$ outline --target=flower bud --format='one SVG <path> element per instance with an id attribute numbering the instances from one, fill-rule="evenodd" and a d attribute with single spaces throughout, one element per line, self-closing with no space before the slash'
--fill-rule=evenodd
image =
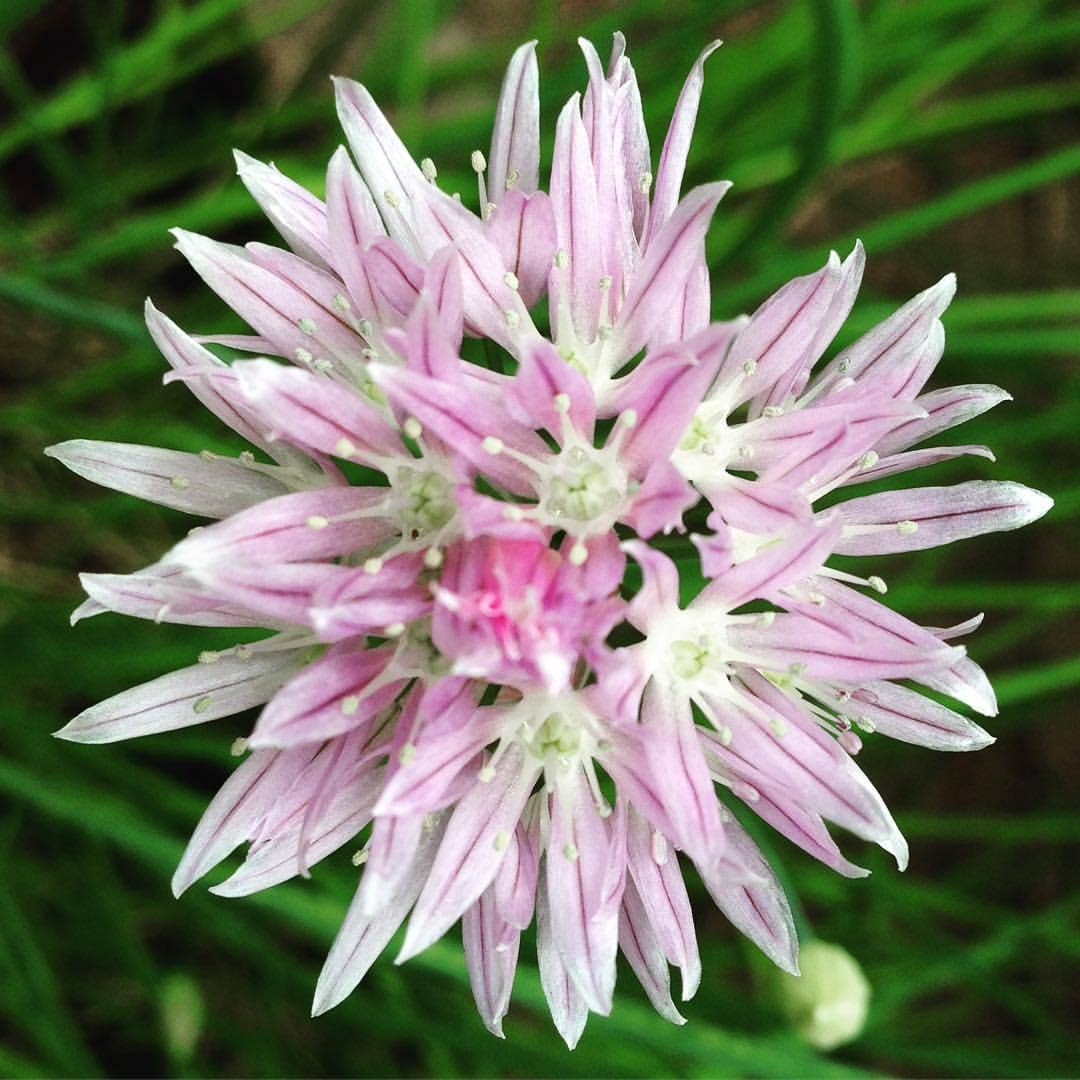
<path id="1" fill-rule="evenodd" d="M 865 1022 L 871 993 L 870 985 L 855 959 L 843 947 L 814 939 L 800 948 L 799 963 L 801 973 L 798 977 L 779 972 L 778 996 L 781 1006 L 795 1029 L 804 1040 L 819 1049 L 830 1050 L 854 1040 L 860 1034 Z"/>

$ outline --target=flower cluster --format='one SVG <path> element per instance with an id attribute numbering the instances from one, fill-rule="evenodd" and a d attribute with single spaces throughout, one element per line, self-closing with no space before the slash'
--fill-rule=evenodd
<path id="1" fill-rule="evenodd" d="M 179 382 L 253 447 L 236 458 L 77 440 L 51 448 L 51 455 L 95 482 L 209 519 L 151 566 L 129 575 L 87 574 L 77 619 L 106 611 L 180 623 L 272 631 L 87 709 L 59 734 L 95 744 L 179 728 L 262 706 L 237 768 L 200 821 L 172 882 L 177 895 L 244 843 L 247 859 L 213 892 L 240 897 L 300 874 L 344 844 L 359 845 L 360 885 L 316 987 L 315 1013 L 341 1002 L 407 919 L 399 962 L 423 951 L 460 920 L 474 995 L 487 1028 L 501 1034 L 522 934 L 535 918 L 540 976 L 557 1028 L 572 1047 L 591 1012 L 610 1011 L 620 949 L 660 1014 L 677 1023 L 668 965 L 681 969 L 681 998 L 693 996 L 701 970 L 683 869 L 690 862 L 719 908 L 781 968 L 797 971 L 793 918 L 774 874 L 724 802 L 733 799 L 843 876 L 860 877 L 825 828 L 829 821 L 906 859 L 906 845 L 885 805 L 856 763 L 861 729 L 948 751 L 978 748 L 991 740 L 979 726 L 910 685 L 931 689 L 988 716 L 996 710 L 989 682 L 954 639 L 978 625 L 924 629 L 881 604 L 885 582 L 828 566 L 830 556 L 883 556 L 1022 525 L 1044 514 L 1051 500 L 1013 483 L 979 482 L 843 496 L 847 488 L 986 448 L 921 444 L 1008 397 L 992 385 L 923 391 L 943 351 L 942 315 L 955 289 L 950 275 L 826 362 L 821 361 L 856 299 L 864 264 L 862 248 L 782 287 L 748 317 L 713 323 L 704 236 L 727 184 L 680 190 L 709 48 L 686 79 L 654 172 L 634 71 L 618 34 L 608 67 L 584 41 L 589 83 L 560 112 L 547 191 L 540 189 L 538 74 L 532 43 L 514 53 L 501 90 L 489 156 L 473 153 L 480 212 L 440 189 L 432 161 L 415 162 L 363 86 L 338 79 L 337 107 L 349 144 L 330 159 L 324 203 L 271 166 L 238 154 L 239 175 L 289 246 L 231 246 L 177 229 L 177 246 L 199 275 L 252 329 L 250 336 L 191 337 L 148 302 L 147 326 Z M 258 355 L 225 364 L 207 344 Z"/>

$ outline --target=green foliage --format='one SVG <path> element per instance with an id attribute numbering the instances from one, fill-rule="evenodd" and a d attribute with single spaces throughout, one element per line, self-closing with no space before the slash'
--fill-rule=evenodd
<path id="1" fill-rule="evenodd" d="M 1075 559 L 1080 402 L 1077 201 L 1080 18 L 1066 4 L 1031 0 L 820 0 L 624 3 L 602 12 L 548 0 L 511 19 L 507 5 L 299 0 L 84 0 L 61 4 L 8 0 L 0 11 L 0 643 L 3 820 L 0 824 L 0 1073 L 7 1075 L 538 1075 L 837 1076 L 861 1074 L 1029 1076 L 1080 1072 L 1069 1020 L 1076 1015 L 1080 909 L 1070 877 L 1080 833 L 1066 760 L 1076 757 L 1077 644 Z M 709 39 L 728 39 L 710 66 L 688 181 L 735 179 L 711 237 L 717 317 L 729 317 L 861 235 L 870 253 L 868 284 L 846 339 L 951 268 L 961 271 L 942 376 L 950 383 L 1002 382 L 1017 398 L 962 436 L 995 447 L 997 473 L 1048 489 L 1059 509 L 1032 530 L 897 560 L 883 568 L 899 610 L 938 626 L 987 611 L 972 653 L 994 675 L 1003 707 L 996 747 L 971 757 L 947 757 L 869 737 L 862 756 L 913 843 L 913 867 L 903 876 L 856 842 L 845 846 L 876 872 L 867 881 L 845 882 L 776 839 L 769 845 L 813 932 L 857 956 L 875 991 L 864 1037 L 826 1058 L 788 1031 L 754 956 L 697 895 L 706 980 L 681 1030 L 657 1018 L 625 972 L 612 1018 L 593 1018 L 577 1052 L 568 1056 L 549 1025 L 527 947 L 503 1044 L 489 1037 L 474 1016 L 459 947 L 450 939 L 399 969 L 386 958 L 345 1005 L 313 1022 L 305 1006 L 356 877 L 345 852 L 303 879 L 240 902 L 195 891 L 174 902 L 167 885 L 185 838 L 229 766 L 227 750 L 242 721 L 106 749 L 56 744 L 47 734 L 84 705 L 193 659 L 216 635 L 103 617 L 69 630 L 78 569 L 125 571 L 150 561 L 191 524 L 179 515 L 89 488 L 40 455 L 45 444 L 77 436 L 229 451 L 231 441 L 176 388 L 160 388 L 161 365 L 138 318 L 147 291 L 183 325 L 209 332 L 229 320 L 171 254 L 166 229 L 175 224 L 229 238 L 272 238 L 230 168 L 235 144 L 319 189 L 326 156 L 340 140 L 325 76 L 332 70 L 362 78 L 390 111 L 417 156 L 432 155 L 446 184 L 470 195 L 469 151 L 485 144 L 502 66 L 516 41 L 539 37 L 548 150 L 557 106 L 585 77 L 572 40 L 579 32 L 598 43 L 619 26 L 628 33 L 656 152 L 685 71 Z M 936 466 L 929 483 L 989 472 L 982 461 Z M 489 7 L 506 25 L 483 25 Z"/>

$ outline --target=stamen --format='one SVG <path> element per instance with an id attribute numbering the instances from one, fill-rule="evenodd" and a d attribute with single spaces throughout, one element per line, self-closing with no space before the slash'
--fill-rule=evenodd
<path id="1" fill-rule="evenodd" d="M 425 566 L 429 569 L 437 569 L 442 565 L 444 557 L 442 551 L 437 547 L 431 547 L 425 552 L 424 559 Z"/>
<path id="2" fill-rule="evenodd" d="M 404 422 L 402 429 L 405 435 L 413 440 L 417 440 L 422 436 L 423 430 L 422 426 L 416 418 L 409 416 Z"/>
<path id="3" fill-rule="evenodd" d="M 516 274 L 511 271 L 507 271 L 503 277 L 505 283 L 510 289 L 517 290 L 519 287 L 519 280 Z"/>
<path id="4" fill-rule="evenodd" d="M 917 522 L 910 520 L 904 520 L 897 523 L 897 531 L 902 535 L 911 535 L 917 532 L 919 526 Z"/>
<path id="5" fill-rule="evenodd" d="M 170 483 L 173 488 L 179 490 L 187 490 L 190 486 L 190 479 L 184 476 L 178 475 L 173 477 L 172 476 Z"/>
<path id="6" fill-rule="evenodd" d="M 503 452 L 505 445 L 502 440 L 495 436 L 486 436 L 482 442 L 482 447 L 485 452 L 492 456 L 496 456 Z"/>
<path id="7" fill-rule="evenodd" d="M 297 324 L 299 331 L 307 336 L 314 336 L 317 330 L 316 323 L 310 318 L 304 317 L 298 320 Z"/>
<path id="8" fill-rule="evenodd" d="M 471 157 L 471 165 L 477 176 L 479 199 L 482 217 L 485 221 L 490 216 L 489 202 L 484 175 L 486 168 L 486 160 L 481 150 L 473 150 Z"/>
<path id="9" fill-rule="evenodd" d="M 343 715 L 348 716 L 355 714 L 359 706 L 359 698 L 355 695 L 350 695 L 341 699 L 340 706 L 340 710 Z"/>
<path id="10" fill-rule="evenodd" d="M 336 456 L 346 459 L 350 458 L 357 452 L 357 448 L 356 444 L 346 437 L 342 437 L 336 442 L 335 451 Z"/>
<path id="11" fill-rule="evenodd" d="M 330 520 L 326 517 L 322 515 L 311 515 L 306 520 L 306 524 L 308 528 L 317 531 L 324 529 L 330 524 Z"/>
<path id="12" fill-rule="evenodd" d="M 379 573 L 384 565 L 382 559 L 377 557 L 372 557 L 365 560 L 363 564 L 363 568 L 366 573 L 373 576 Z"/>
<path id="13" fill-rule="evenodd" d="M 430 157 L 426 157 L 421 160 L 420 165 L 421 171 L 426 180 L 430 183 L 434 184 L 437 178 L 437 169 L 433 161 Z"/>

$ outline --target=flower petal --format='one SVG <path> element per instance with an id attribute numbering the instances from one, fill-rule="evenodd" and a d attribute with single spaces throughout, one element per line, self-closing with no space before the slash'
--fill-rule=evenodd
<path id="1" fill-rule="evenodd" d="M 539 771 L 539 764 L 526 759 L 525 751 L 515 746 L 503 756 L 491 781 L 477 784 L 459 802 L 453 812 L 430 874 L 410 920 L 404 944 L 396 962 L 401 963 L 422 951 L 443 935 L 488 886 L 494 878 Z"/>
<path id="2" fill-rule="evenodd" d="M 494 122 L 488 165 L 489 199 L 498 206 L 507 192 L 515 190 L 528 194 L 536 191 L 539 180 L 540 136 L 539 79 L 534 40 L 523 44 L 512 54 L 502 84 Z"/>
<path id="3" fill-rule="evenodd" d="M 284 649 L 280 651 L 245 653 L 243 657 L 229 656 L 177 670 L 114 696 L 82 712 L 55 734 L 59 737 L 72 742 L 104 743 L 182 728 L 238 713 L 269 700 L 302 664 L 304 649 Z"/>
<path id="4" fill-rule="evenodd" d="M 273 467 L 254 468 L 236 460 L 208 454 L 195 454 L 137 445 L 76 439 L 45 448 L 46 455 L 57 459 L 78 475 L 99 485 L 186 512 L 214 518 L 225 517 L 289 491 L 289 486 L 270 471 Z"/>
<path id="5" fill-rule="evenodd" d="M 839 555 L 873 555 L 925 549 L 992 532 L 1017 529 L 1042 517 L 1053 505 L 1053 500 L 1047 495 L 1018 483 L 986 481 L 973 481 L 946 487 L 929 487 L 880 493 L 848 501 L 836 509 L 845 528 L 835 550 Z"/>

